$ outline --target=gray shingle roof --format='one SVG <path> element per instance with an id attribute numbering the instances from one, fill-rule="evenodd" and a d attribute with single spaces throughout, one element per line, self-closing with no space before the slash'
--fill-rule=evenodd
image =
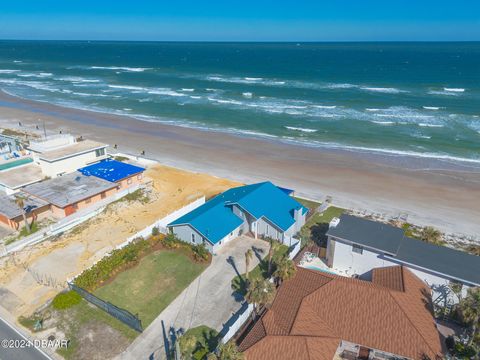
<path id="1" fill-rule="evenodd" d="M 447 275 L 458 280 L 471 283 L 473 285 L 480 285 L 480 256 L 471 255 L 465 252 L 452 249 L 444 246 L 440 246 L 405 237 L 400 246 L 395 258 L 406 263 L 419 266 L 433 271 Z"/>
<path id="2" fill-rule="evenodd" d="M 390 225 L 377 222 L 345 214 L 341 214 L 339 225 L 328 230 L 327 235 L 352 242 L 390 254 L 396 254 L 404 234 L 403 230 Z"/>
<path id="3" fill-rule="evenodd" d="M 19 206 L 15 202 L 15 196 L 8 196 L 4 194 L 0 194 L 0 214 L 2 214 L 8 218 L 13 219 L 17 217 L 22 215 L 22 211 Z M 29 208 L 33 210 L 44 206 L 48 204 L 48 203 L 38 198 L 28 197 L 24 194 L 20 193 L 19 195 L 23 196 L 25 198 L 24 201 L 25 207 Z"/>
<path id="4" fill-rule="evenodd" d="M 443 246 L 435 245 L 404 236 L 404 230 L 390 225 L 344 214 L 340 218 L 339 225 L 328 230 L 327 235 L 334 237 L 347 242 L 367 247 L 389 254 L 393 261 L 408 264 L 439 273 L 451 278 L 475 285 L 480 285 L 480 257 Z"/>

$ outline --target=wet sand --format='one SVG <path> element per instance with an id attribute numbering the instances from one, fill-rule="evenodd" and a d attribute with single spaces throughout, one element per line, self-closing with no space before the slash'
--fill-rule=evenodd
<path id="1" fill-rule="evenodd" d="M 454 163 L 436 160 L 399 156 L 378 155 L 340 150 L 312 148 L 283 143 L 266 139 L 249 138 L 214 132 L 210 132 L 153 122 L 146 122 L 127 117 L 66 108 L 12 97 L 6 94 L 0 94 L 0 126 L 32 131 L 38 125 L 42 134 L 43 122 L 50 132 L 69 132 L 113 145 L 117 143 L 119 152 L 138 154 L 144 149 L 147 157 L 157 160 L 164 164 L 248 183 L 257 181 L 270 180 L 279 185 L 295 189 L 298 195 L 322 201 L 328 194 L 336 205 L 349 208 L 364 209 L 393 216 L 407 212 L 409 221 L 421 225 L 432 225 L 443 231 L 478 236 L 480 232 L 480 169 L 468 163 Z"/>

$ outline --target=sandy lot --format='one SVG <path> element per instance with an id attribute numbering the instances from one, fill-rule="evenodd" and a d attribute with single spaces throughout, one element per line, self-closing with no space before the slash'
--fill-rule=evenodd
<path id="1" fill-rule="evenodd" d="M 0 259 L 0 303 L 15 316 L 31 314 L 65 287 L 66 280 L 76 275 L 88 267 L 130 236 L 166 215 L 203 195 L 209 197 L 239 184 L 231 181 L 204 174 L 194 173 L 159 165 L 147 169 L 146 176 L 153 181 L 153 188 L 150 197 L 150 202 L 146 204 L 121 202 L 112 205 L 103 213 L 96 218 L 78 227 L 54 241 L 47 241 L 24 250 L 11 257 Z"/>

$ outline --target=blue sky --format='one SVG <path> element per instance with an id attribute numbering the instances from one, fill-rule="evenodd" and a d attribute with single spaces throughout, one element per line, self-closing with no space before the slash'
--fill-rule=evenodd
<path id="1" fill-rule="evenodd" d="M 249 41 L 393 41 L 409 40 L 418 41 L 480 40 L 480 0 L 382 0 L 331 0 L 327 1 L 285 0 L 272 1 L 268 0 L 179 1 L 149 0 L 0 0 L 0 39 L 65 39 L 114 40 Z"/>

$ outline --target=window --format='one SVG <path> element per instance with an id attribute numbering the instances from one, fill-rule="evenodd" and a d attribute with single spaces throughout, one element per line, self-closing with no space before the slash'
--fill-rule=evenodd
<path id="1" fill-rule="evenodd" d="M 137 177 L 138 180 L 141 180 L 143 178 L 143 174 L 139 174 Z"/>
<path id="2" fill-rule="evenodd" d="M 358 245 L 352 245 L 352 252 L 360 254 L 363 254 L 363 247 Z"/>
<path id="3" fill-rule="evenodd" d="M 231 231 L 230 236 L 233 236 L 233 232 L 232 233 Z"/>
<path id="4" fill-rule="evenodd" d="M 106 194 L 107 193 L 103 192 L 101 194 L 101 199 L 105 199 L 106 198 Z"/>
<path id="5" fill-rule="evenodd" d="M 132 184 L 133 180 L 132 182 L 132 178 L 128 178 L 127 180 L 127 184 L 129 185 Z"/>
<path id="6" fill-rule="evenodd" d="M 89 198 L 85 200 L 86 205 L 87 204 L 90 204 L 91 202 L 91 198 Z"/>
<path id="7" fill-rule="evenodd" d="M 195 234 L 193 233 L 192 232 L 191 237 L 192 243 L 195 243 Z"/>
<path id="8" fill-rule="evenodd" d="M 99 149 L 95 150 L 96 157 L 104 156 L 105 154 L 105 148 L 101 148 L 103 149 Z"/>
<path id="9" fill-rule="evenodd" d="M 73 206 L 73 208 L 77 210 L 78 209 L 78 205 L 79 204 L 75 203 L 71 206 Z"/>

